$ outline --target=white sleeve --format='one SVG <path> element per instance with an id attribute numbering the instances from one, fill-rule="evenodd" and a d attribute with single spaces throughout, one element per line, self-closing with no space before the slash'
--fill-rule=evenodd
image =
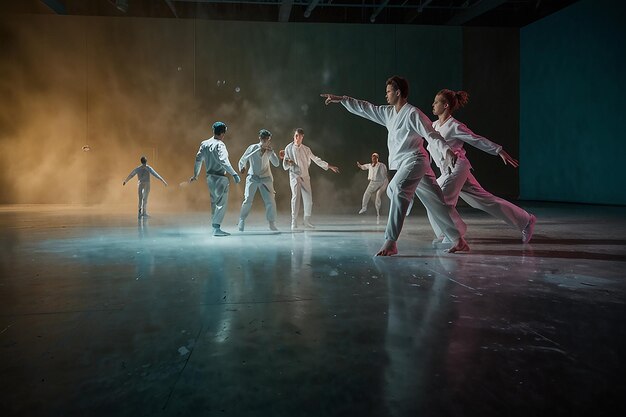
<path id="1" fill-rule="evenodd" d="M 291 159 L 290 152 L 290 146 L 288 145 L 284 148 L 285 154 L 282 163 L 283 169 L 287 171 L 289 170 L 290 166 L 287 162 L 288 159 Z"/>
<path id="2" fill-rule="evenodd" d="M 385 127 L 388 119 L 388 114 L 385 110 L 391 106 L 376 106 L 366 101 L 355 99 L 350 97 L 344 96 L 341 101 L 341 104 L 350 112 L 354 114 L 365 118 L 382 125 Z"/>
<path id="3" fill-rule="evenodd" d="M 127 182 L 137 174 L 137 169 L 139 168 L 134 168 L 136 169 L 133 169 L 123 182 Z"/>
<path id="4" fill-rule="evenodd" d="M 409 117 L 409 122 L 414 129 L 428 142 L 429 147 L 432 146 L 437 149 L 444 158 L 447 152 L 450 148 L 441 134 L 434 129 L 432 125 L 432 121 L 422 112 L 416 109 Z"/>
<path id="5" fill-rule="evenodd" d="M 494 155 L 498 155 L 501 150 L 502 150 L 502 146 L 495 143 L 481 136 L 476 134 L 469 129 L 465 124 L 461 123 L 455 126 L 452 136 L 453 137 L 469 144 L 487 153 Z"/>
<path id="6" fill-rule="evenodd" d="M 289 143 L 285 148 L 285 155 L 283 159 L 283 169 L 287 171 L 289 171 L 291 167 L 291 165 L 287 163 L 288 160 L 292 160 L 295 164 L 294 158 L 291 151 L 292 147 Z"/>
<path id="7" fill-rule="evenodd" d="M 308 149 L 307 147 L 307 153 L 310 159 L 316 164 L 320 167 L 325 170 L 328 170 L 329 166 L 329 164 L 325 161 L 313 154 L 309 147 Z"/>
<path id="8" fill-rule="evenodd" d="M 292 142 L 286 146 L 285 151 L 285 157 L 283 160 L 283 169 L 292 173 L 296 175 L 301 175 L 301 170 L 297 163 L 294 151 Z M 287 164 L 287 158 L 293 162 L 293 165 Z"/>
<path id="9" fill-rule="evenodd" d="M 241 157 L 238 163 L 238 167 L 240 171 L 245 167 L 247 163 L 250 156 L 251 155 L 255 145 L 250 145 Z"/>
<path id="10" fill-rule="evenodd" d="M 165 183 L 165 181 L 152 167 L 148 166 L 149 172 L 154 176 L 161 181 Z"/>
<path id="11" fill-rule="evenodd" d="M 360 168 L 362 170 L 368 170 L 371 166 L 371 164 L 369 163 L 367 164 L 362 164 Z"/>
<path id="12" fill-rule="evenodd" d="M 195 159 L 194 172 L 193 178 L 197 178 L 200 173 L 203 161 L 203 152 L 202 154 L 203 148 L 201 144 Z"/>
<path id="13" fill-rule="evenodd" d="M 237 175 L 236 171 L 234 169 L 230 163 L 229 159 L 229 155 L 226 147 L 224 143 L 222 141 L 218 146 L 218 158 L 221 164 L 225 171 L 232 175 Z"/>
<path id="14" fill-rule="evenodd" d="M 270 163 L 276 167 L 278 167 L 280 162 L 280 161 L 274 150 L 270 150 L 271 154 L 270 153 L 269 159 Z"/>

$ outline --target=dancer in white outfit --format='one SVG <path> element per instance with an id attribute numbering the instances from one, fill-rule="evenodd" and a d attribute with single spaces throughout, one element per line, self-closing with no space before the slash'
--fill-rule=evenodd
<path id="1" fill-rule="evenodd" d="M 226 172 L 232 175 L 235 183 L 240 183 L 240 178 L 229 161 L 227 148 L 223 142 L 226 134 L 227 126 L 221 122 L 217 122 L 213 124 L 213 137 L 202 142 L 195 158 L 194 174 L 189 181 L 191 182 L 195 181 L 200 173 L 203 161 L 205 165 L 207 185 L 209 190 L 211 202 L 213 236 L 227 236 L 231 234 L 221 230 L 221 224 L 225 215 L 228 201 L 229 185 L 229 181 L 226 176 Z"/>
<path id="2" fill-rule="evenodd" d="M 358 214 L 364 214 L 367 210 L 367 206 L 372 195 L 372 194 L 376 193 L 375 198 L 375 206 L 378 218 L 380 216 L 381 196 L 386 189 L 388 183 L 387 170 L 386 165 L 380 162 L 378 153 L 373 153 L 371 157 L 371 163 L 365 164 L 361 164 L 357 160 L 357 167 L 363 170 L 367 170 L 369 183 L 364 193 L 362 200 L 362 206 Z"/>
<path id="3" fill-rule="evenodd" d="M 339 173 L 338 167 L 331 165 L 313 154 L 310 148 L 302 144 L 304 137 L 304 130 L 299 128 L 294 131 L 293 142 L 288 144 L 284 151 L 283 168 L 289 171 L 290 181 L 290 185 L 292 193 L 291 206 L 291 214 L 292 216 L 291 229 L 295 231 L 298 227 L 297 219 L 299 212 L 301 198 L 304 205 L 304 221 L 303 223 L 306 228 L 314 228 L 310 221 L 313 202 L 311 184 L 309 173 L 309 167 L 312 161 L 323 169 Z"/>
<path id="4" fill-rule="evenodd" d="M 451 171 L 444 169 L 440 163 L 441 156 L 438 149 L 429 147 L 432 156 L 440 170 L 441 174 L 437 181 L 441 187 L 447 204 L 456 206 L 459 196 L 471 206 L 486 212 L 492 216 L 501 220 L 521 231 L 523 244 L 530 242 L 533 234 L 536 217 L 517 206 L 484 190 L 475 178 L 471 172 L 472 167 L 465 154 L 464 143 L 467 143 L 487 153 L 500 156 L 504 163 L 516 168 L 520 164 L 498 145 L 483 137 L 472 132 L 467 126 L 455 119 L 452 115 L 457 109 L 464 106 L 469 101 L 469 95 L 463 91 L 454 92 L 448 89 L 443 89 L 436 94 L 432 107 L 434 115 L 438 116 L 438 120 L 434 121 L 432 125 L 441 134 L 448 144 L 457 155 L 457 163 Z M 440 230 L 435 229 L 436 238 L 434 242 L 446 240 Z M 428 215 L 432 215 L 429 210 Z"/>
<path id="5" fill-rule="evenodd" d="M 153 175 L 158 179 L 167 187 L 167 182 L 151 167 L 147 163 L 147 158 L 143 155 L 140 159 L 141 165 L 132 170 L 123 182 L 123 186 L 132 178 L 137 174 L 138 180 L 138 218 L 146 217 L 150 217 L 147 211 L 148 202 L 148 198 L 150 191 L 150 176 Z"/>
<path id="6" fill-rule="evenodd" d="M 271 146 L 271 133 L 265 129 L 259 131 L 259 142 L 248 147 L 240 159 L 238 166 L 241 173 L 243 174 L 247 173 L 244 198 L 241 208 L 238 226 L 239 231 L 244 231 L 245 225 L 245 221 L 249 214 L 255 194 L 259 191 L 264 202 L 266 211 L 266 218 L 269 223 L 269 228 L 274 231 L 278 230 L 275 225 L 276 215 L 276 211 L 275 192 L 273 184 L 273 177 L 270 166 L 270 163 L 276 167 L 279 165 L 279 159 Z M 249 164 L 249 169 L 245 168 Z"/>
<path id="7" fill-rule="evenodd" d="M 390 211 L 385 234 L 385 242 L 376 256 L 391 256 L 398 253 L 396 242 L 402 229 L 408 207 L 413 196 L 416 192 L 424 205 L 434 214 L 433 219 L 446 236 L 455 243 L 448 252 L 468 251 L 469 247 L 463 237 L 464 230 L 459 230 L 456 224 L 463 223 L 455 209 L 445 204 L 441 190 L 430 165 L 430 158 L 424 147 L 424 137 L 432 147 L 438 147 L 443 158 L 442 163 L 444 167 L 454 166 L 456 158 L 441 136 L 432 127 L 430 119 L 417 108 L 408 103 L 408 82 L 403 78 L 394 75 L 386 81 L 386 98 L 389 106 L 375 106 L 368 102 L 345 96 L 322 94 L 327 105 L 331 103 L 340 103 L 350 112 L 385 126 L 388 130 L 389 170 L 398 170 L 386 189 L 391 202 Z"/>

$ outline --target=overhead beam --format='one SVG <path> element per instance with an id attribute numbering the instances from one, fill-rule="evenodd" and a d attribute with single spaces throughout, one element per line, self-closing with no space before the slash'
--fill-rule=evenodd
<path id="1" fill-rule="evenodd" d="M 293 4 L 293 0 L 283 0 L 283 1 L 280 6 L 279 12 L 279 16 L 278 21 L 281 22 L 288 22 L 290 18 L 290 15 Z"/>
<path id="2" fill-rule="evenodd" d="M 117 9 L 124 13 L 127 13 L 128 9 L 128 1 L 130 0 L 115 0 L 115 5 Z"/>
<path id="3" fill-rule="evenodd" d="M 51 10 L 60 15 L 67 15 L 67 12 L 65 6 L 61 1 L 57 0 L 42 0 L 40 1 L 51 9 Z"/>
<path id="4" fill-rule="evenodd" d="M 506 2 L 506 0 L 482 0 L 476 4 L 454 15 L 446 24 L 449 25 L 461 25 L 493 9 Z"/>
<path id="5" fill-rule="evenodd" d="M 175 8 L 171 0 L 164 0 L 166 4 L 167 4 L 174 16 L 174 17 L 178 18 L 180 16 L 178 16 Z"/>
<path id="6" fill-rule="evenodd" d="M 390 0 L 384 0 L 376 9 L 372 14 L 370 17 L 370 22 L 373 23 L 374 23 L 379 13 L 388 5 L 389 1 Z"/>
<path id="7" fill-rule="evenodd" d="M 304 17 L 307 18 L 309 18 L 314 8 L 318 5 L 319 1 L 320 0 L 311 0 L 306 9 L 304 13 Z"/>
<path id="8" fill-rule="evenodd" d="M 425 0 L 418 5 L 417 9 L 413 9 L 412 13 L 407 13 L 407 15 L 405 18 L 405 23 L 412 23 L 415 18 L 417 18 L 423 11 L 432 1 L 433 0 Z"/>

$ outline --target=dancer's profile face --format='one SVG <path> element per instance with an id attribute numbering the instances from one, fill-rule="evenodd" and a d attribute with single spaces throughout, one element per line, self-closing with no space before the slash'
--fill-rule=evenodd
<path id="1" fill-rule="evenodd" d="M 294 132 L 294 142 L 298 147 L 302 143 L 304 138 L 304 134 L 296 132 Z"/>
<path id="2" fill-rule="evenodd" d="M 378 156 L 374 155 L 371 156 L 371 161 L 373 165 L 377 164 L 379 159 Z"/>
<path id="3" fill-rule="evenodd" d="M 386 99 L 388 104 L 390 105 L 394 105 L 399 101 L 400 97 L 400 91 L 395 89 L 394 88 L 390 83 L 386 87 Z"/>
<path id="4" fill-rule="evenodd" d="M 441 95 L 437 95 L 434 100 L 433 105 L 432 103 L 433 114 L 438 116 L 444 113 L 446 108 L 447 103 L 446 103 L 444 99 Z"/>

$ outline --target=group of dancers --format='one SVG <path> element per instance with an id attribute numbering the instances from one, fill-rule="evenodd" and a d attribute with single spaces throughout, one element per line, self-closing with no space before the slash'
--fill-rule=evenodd
<path id="1" fill-rule="evenodd" d="M 426 208 L 429 221 L 435 233 L 433 246 L 445 248 L 450 253 L 470 251 L 464 237 L 467 227 L 455 209 L 459 197 L 475 208 L 482 210 L 516 228 L 521 232 L 523 244 L 531 241 L 537 217 L 519 207 L 484 190 L 472 174 L 471 165 L 465 154 L 464 143 L 468 143 L 488 153 L 500 156 L 504 163 L 517 168 L 519 164 L 502 147 L 474 133 L 451 115 L 468 102 L 468 93 L 461 91 L 441 90 L 436 94 L 432 107 L 437 120 L 433 122 L 418 108 L 408 103 L 409 85 L 406 79 L 395 75 L 386 81 L 386 98 L 388 105 L 379 106 L 350 97 L 324 93 L 325 104 L 340 103 L 350 112 L 385 126 L 388 131 L 389 169 L 380 161 L 378 153 L 373 153 L 369 164 L 357 163 L 357 167 L 368 172 L 369 184 L 363 196 L 360 214 L 365 213 L 371 196 L 375 193 L 376 217 L 380 216 L 381 194 L 386 190 L 391 203 L 385 233 L 385 241 L 376 256 L 391 256 L 398 253 L 397 242 L 415 195 Z M 239 231 L 243 231 L 255 195 L 258 190 L 265 204 L 266 217 L 270 230 L 276 230 L 276 213 L 275 192 L 270 164 L 278 168 L 281 158 L 283 169 L 289 172 L 291 193 L 291 230 L 297 230 L 301 199 L 304 207 L 303 227 L 311 229 L 312 193 L 309 169 L 312 161 L 323 169 L 339 174 L 339 168 L 314 155 L 310 148 L 303 144 L 304 131 L 299 128 L 294 131 L 293 141 L 277 154 L 271 146 L 271 132 L 263 128 L 259 133 L 259 142 L 249 146 L 238 162 L 239 172 L 247 177 L 238 225 Z M 229 236 L 220 228 L 226 212 L 229 187 L 228 173 L 237 184 L 242 180 L 229 161 L 228 151 L 224 143 L 227 127 L 222 121 L 213 124 L 213 137 L 202 142 L 195 158 L 194 173 L 189 182 L 196 181 L 204 163 L 211 202 L 213 236 Z M 167 185 L 164 179 L 142 158 L 142 165 L 134 169 L 125 180 L 124 184 L 136 174 L 139 180 L 139 218 L 147 216 L 147 200 L 150 189 L 149 181 L 151 174 Z M 431 157 L 441 174 L 437 179 L 431 165 Z"/>

